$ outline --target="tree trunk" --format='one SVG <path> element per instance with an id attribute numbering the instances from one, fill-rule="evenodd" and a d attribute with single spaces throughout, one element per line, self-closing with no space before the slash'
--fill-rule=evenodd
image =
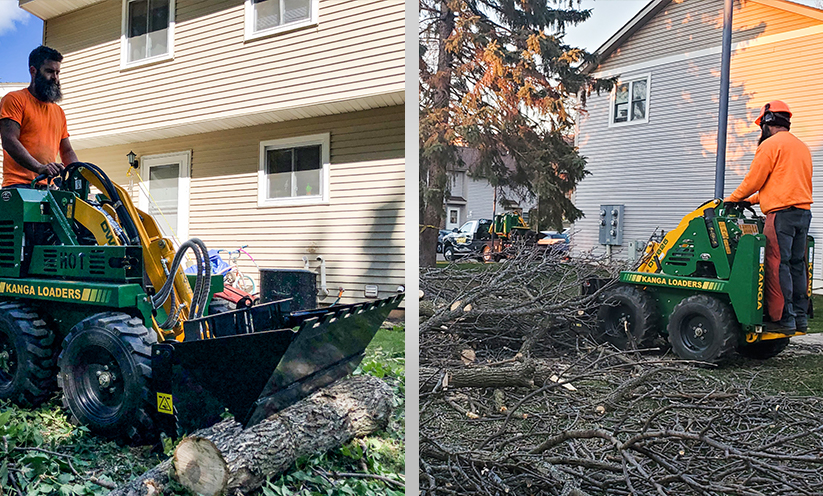
<path id="1" fill-rule="evenodd" d="M 339 382 L 271 416 L 259 424 L 245 429 L 233 419 L 227 419 L 209 428 L 197 431 L 180 443 L 173 459 L 165 461 L 139 477 L 111 492 L 109 496 L 160 496 L 172 478 L 187 488 L 205 495 L 218 494 L 234 495 L 248 493 L 260 488 L 267 478 L 274 477 L 290 468 L 298 458 L 326 451 L 341 445 L 352 439 L 384 429 L 391 415 L 393 393 L 387 384 L 373 376 L 360 376 Z"/>
<path id="2" fill-rule="evenodd" d="M 448 189 L 448 168 L 455 164 L 449 163 L 453 158 L 454 151 L 451 138 L 446 137 L 452 131 L 448 108 L 450 107 L 453 54 L 447 49 L 447 41 L 451 36 L 455 27 L 455 13 L 450 9 L 448 0 L 441 0 L 437 31 L 438 43 L 438 56 L 437 71 L 431 82 L 434 91 L 432 105 L 434 114 L 438 116 L 440 121 L 433 129 L 437 136 L 435 140 L 443 149 L 439 152 L 432 153 L 428 163 L 428 168 L 421 167 L 421 210 L 420 214 L 421 228 L 419 238 L 419 267 L 434 267 L 436 263 L 436 240 L 441 225 L 446 193 Z M 425 142 L 432 138 L 427 136 Z"/>

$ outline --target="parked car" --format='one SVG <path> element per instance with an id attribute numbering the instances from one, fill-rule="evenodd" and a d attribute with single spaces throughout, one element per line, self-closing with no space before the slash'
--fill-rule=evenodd
<path id="1" fill-rule="evenodd" d="M 556 231 L 540 231 L 542 236 L 537 242 L 538 246 L 544 247 L 548 250 L 561 253 L 565 253 L 569 251 L 569 233 L 568 235 L 569 228 L 560 233 Z"/>
<path id="2" fill-rule="evenodd" d="M 451 230 L 443 229 L 439 230 L 438 239 L 437 237 L 436 253 L 443 253 L 443 238 L 447 235 L 458 231 L 456 227 L 455 229 Z"/>
<path id="3" fill-rule="evenodd" d="M 453 261 L 458 258 L 467 257 L 476 257 L 482 260 L 482 250 L 491 238 L 490 228 L 492 224 L 492 220 L 487 219 L 470 220 L 463 224 L 456 232 L 452 232 L 444 236 L 442 241 L 444 258 L 449 261 Z"/>

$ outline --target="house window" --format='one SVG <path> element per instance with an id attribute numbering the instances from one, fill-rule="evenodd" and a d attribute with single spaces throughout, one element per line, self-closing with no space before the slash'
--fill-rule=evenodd
<path id="1" fill-rule="evenodd" d="M 311 203 L 322 203 L 328 201 L 329 147 L 329 134 L 324 134 L 291 139 L 269 141 L 261 143 L 260 154 L 259 185 L 259 202 L 261 206 L 289 205 Z"/>
<path id="2" fill-rule="evenodd" d="M 276 33 L 316 24 L 317 16 L 318 0 L 246 0 L 246 38 L 251 39 Z"/>
<path id="3" fill-rule="evenodd" d="M 649 76 L 625 82 L 619 82 L 615 87 L 612 98 L 611 115 L 611 119 L 610 124 L 626 124 L 648 122 Z"/>
<path id="4" fill-rule="evenodd" d="M 123 66 L 141 65 L 145 63 L 169 59 L 172 55 L 175 0 L 124 0 L 123 7 L 123 28 L 121 62 Z"/>

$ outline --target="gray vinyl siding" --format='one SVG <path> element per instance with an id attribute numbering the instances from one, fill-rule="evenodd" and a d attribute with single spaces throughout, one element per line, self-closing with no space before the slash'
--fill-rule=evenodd
<path id="1" fill-rule="evenodd" d="M 720 46 L 722 34 L 722 18 L 723 2 L 716 0 L 684 0 L 679 2 L 675 0 L 642 27 L 600 66 L 599 70 L 605 71 L 623 67 L 653 59 Z M 741 9 L 741 2 L 735 2 L 735 10 L 733 16 L 733 43 L 754 39 L 758 37 L 778 34 L 797 29 L 819 25 L 819 21 L 767 6 L 748 0 Z"/>
<path id="2" fill-rule="evenodd" d="M 664 33 L 657 37 L 647 35 L 642 46 L 632 37 L 619 52 L 623 64 L 651 64 L 631 72 L 623 72 L 620 79 L 629 80 L 636 76 L 650 74 L 649 123 L 608 127 L 610 95 L 594 95 L 588 100 L 587 112 L 579 121 L 578 144 L 581 154 L 588 158 L 587 168 L 592 173 L 579 184 L 573 200 L 587 216 L 575 223 L 575 251 L 603 254 L 606 248 L 598 243 L 599 204 L 625 204 L 624 245 L 613 250 L 614 256 L 624 258 L 629 240 L 646 241 L 657 227 L 667 231 L 676 227 L 683 216 L 714 196 L 720 55 L 716 53 L 658 65 L 650 65 L 662 54 L 686 53 L 693 48 L 687 43 L 678 45 Z M 792 132 L 810 147 L 815 165 L 823 164 L 823 136 L 819 131 L 819 124 L 823 119 L 823 89 L 818 82 L 823 76 L 823 34 L 813 34 L 800 38 L 739 48 L 733 55 L 731 71 L 731 91 L 725 186 L 726 196 L 740 184 L 753 158 L 760 132 L 753 122 L 763 104 L 774 99 L 785 100 L 793 110 Z M 795 14 L 793 26 L 784 12 L 747 1 L 743 10 L 734 13 L 741 24 L 757 17 L 764 24 L 760 29 L 772 33 L 779 28 L 784 33 L 814 25 L 821 26 L 823 22 Z M 813 178 L 815 199 L 811 235 L 823 241 L 823 174 L 816 173 Z M 823 273 L 823 257 L 815 256 L 815 275 L 819 279 Z M 621 69 L 610 61 L 599 68 Z M 688 0 L 671 8 L 684 8 L 694 3 Z M 659 19 L 654 19 L 645 27 L 660 26 Z M 771 26 L 769 18 L 781 20 L 778 27 Z"/>
<path id="3" fill-rule="evenodd" d="M 262 268 L 303 269 L 302 255 L 308 256 L 314 271 L 318 265 L 314 258 L 320 255 L 326 259 L 328 284 L 331 296 L 320 302 L 332 303 L 340 286 L 346 289 L 343 302 L 364 301 L 363 292 L 365 284 L 378 284 L 381 297 L 391 296 L 404 281 L 405 268 L 404 133 L 403 107 L 391 107 L 347 114 L 148 142 L 77 151 L 80 159 L 102 166 L 114 181 L 128 188 L 126 155 L 131 149 L 139 156 L 188 151 L 192 153 L 189 235 L 203 240 L 209 248 L 235 248 L 245 244 Z M 293 207 L 259 207 L 257 202 L 259 146 L 261 141 L 325 133 L 330 134 L 330 204 Z M 248 274 L 256 276 L 256 268 L 241 257 L 241 269 Z"/>
<path id="4" fill-rule="evenodd" d="M 485 180 L 478 180 L 467 176 L 466 183 L 466 197 L 467 203 L 465 207 L 466 220 L 471 220 L 484 218 L 491 219 L 493 215 L 494 203 L 494 188 Z M 501 207 L 497 206 L 497 211 L 501 212 Z"/>

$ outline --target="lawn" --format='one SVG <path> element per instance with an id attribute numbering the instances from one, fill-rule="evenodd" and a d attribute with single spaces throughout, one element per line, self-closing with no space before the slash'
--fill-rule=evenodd
<path id="1" fill-rule="evenodd" d="M 60 405 L 59 393 L 37 410 L 20 408 L 5 402 L 0 402 L 0 481 L 0 496 L 102 496 L 110 492 L 103 485 L 122 484 L 140 475 L 160 462 L 172 452 L 174 445 L 169 441 L 163 454 L 151 453 L 150 447 L 130 447 L 107 441 L 90 433 L 85 427 L 72 425 Z M 405 387 L 404 330 L 402 326 L 384 324 L 368 348 L 364 360 L 354 374 L 369 374 L 385 380 L 395 392 L 394 411 L 387 430 L 361 439 L 357 439 L 335 450 L 298 461 L 288 472 L 269 482 L 253 496 L 297 495 L 304 496 L 380 495 L 397 496 L 403 494 L 405 454 Z M 356 477 L 338 474 L 366 474 L 396 480 L 398 484 L 391 485 L 372 477 Z M 165 496 L 181 496 L 191 494 L 181 488 L 173 488 Z"/>

